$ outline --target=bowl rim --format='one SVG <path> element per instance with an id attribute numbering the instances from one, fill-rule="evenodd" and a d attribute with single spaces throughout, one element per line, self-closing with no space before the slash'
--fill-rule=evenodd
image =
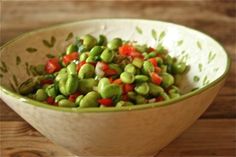
<path id="1" fill-rule="evenodd" d="M 202 32 L 192 28 L 182 25 L 164 21 L 147 19 L 125 18 L 97 18 L 95 19 L 90 19 L 80 20 L 72 22 L 68 22 L 45 27 L 27 32 L 20 35 L 12 39 L 0 46 L 0 50 L 1 50 L 8 45 L 14 43 L 14 42 L 31 34 L 55 28 L 63 27 L 75 24 L 91 22 L 100 21 L 114 20 L 117 21 L 129 21 L 150 22 L 157 22 L 165 24 L 169 24 L 173 26 L 182 27 L 188 30 L 196 32 L 201 34 L 210 38 L 218 44 L 223 50 L 226 55 L 227 61 L 227 65 L 223 74 L 215 80 L 203 87 L 190 92 L 179 97 L 168 100 L 161 102 L 152 103 L 130 106 L 126 106 L 118 108 L 116 107 L 109 107 L 101 108 L 97 107 L 89 108 L 70 108 L 54 106 L 28 98 L 10 90 L 4 87 L 0 83 L 0 91 L 17 99 L 20 101 L 26 102 L 26 104 L 35 106 L 56 111 L 70 112 L 75 113 L 86 112 L 84 113 L 91 112 L 101 113 L 108 112 L 131 111 L 133 111 L 143 109 L 147 109 L 159 107 L 162 107 L 175 104 L 176 103 L 181 101 L 199 94 L 203 92 L 224 80 L 229 72 L 230 70 L 231 64 L 231 60 L 228 53 L 227 52 L 221 44 L 212 37 Z M 0 98 L 2 99 L 2 94 L 0 94 Z M 0 56 L 1 54 L 3 52 L 0 52 Z"/>

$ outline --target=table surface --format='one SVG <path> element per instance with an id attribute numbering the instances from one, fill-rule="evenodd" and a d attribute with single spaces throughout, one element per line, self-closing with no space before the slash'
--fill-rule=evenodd
<path id="1" fill-rule="evenodd" d="M 206 2 L 202 0 L 189 1 L 185 0 L 179 1 L 143 1 L 137 2 L 129 0 L 120 2 L 114 0 L 106 1 L 85 1 L 81 2 L 75 1 L 51 1 L 51 2 L 31 0 L 14 0 L 1 0 L 1 19 L 0 23 L 1 31 L 1 36 L 0 45 L 17 36 L 22 33 L 54 24 L 62 23 L 84 19 L 117 17 L 122 18 L 140 18 L 169 21 L 194 28 L 204 32 L 210 35 L 220 42 L 221 42 L 231 57 L 232 61 L 231 70 L 224 86 L 208 110 L 194 124 L 179 137 L 160 152 L 156 157 L 194 157 L 192 156 L 211 157 L 220 156 L 225 157 L 236 156 L 236 74 L 236 15 L 236 1 L 232 0 L 218 0 L 214 1 L 210 0 Z M 7 157 L 64 157 L 75 156 L 66 150 L 52 143 L 21 118 L 2 101 L 0 99 L 0 156 Z"/>

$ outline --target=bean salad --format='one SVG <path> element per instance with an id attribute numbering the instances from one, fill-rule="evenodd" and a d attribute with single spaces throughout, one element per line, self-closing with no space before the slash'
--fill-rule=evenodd
<path id="1" fill-rule="evenodd" d="M 74 107 L 78 108 L 97 107 L 117 107 L 128 106 L 151 103 L 163 101 L 178 97 L 181 95 L 180 91 L 176 83 L 176 75 L 184 74 L 188 68 L 186 63 L 177 61 L 177 59 L 169 55 L 167 50 L 160 44 L 155 48 L 147 46 L 146 44 L 139 44 L 136 42 L 122 40 L 121 38 L 114 38 L 108 41 L 106 36 L 101 35 L 97 38 L 89 34 L 79 38 L 77 36 L 75 42 L 71 44 L 66 48 L 65 52 L 56 57 L 48 59 L 45 65 L 38 65 L 33 68 L 35 76 L 27 80 L 20 85 L 18 89 L 20 94 L 44 103 L 61 107 Z"/>

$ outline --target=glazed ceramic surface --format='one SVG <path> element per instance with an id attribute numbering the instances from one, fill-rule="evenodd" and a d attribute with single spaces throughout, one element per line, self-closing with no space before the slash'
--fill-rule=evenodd
<path id="1" fill-rule="evenodd" d="M 90 20 L 61 25 L 39 30 L 23 35 L 4 45 L 0 50 L 1 56 L 0 70 L 1 88 L 1 98 L 15 111 L 40 132 L 57 144 L 63 146 L 74 153 L 81 156 L 88 155 L 102 156 L 107 155 L 114 156 L 123 155 L 153 155 L 155 154 L 179 135 L 195 121 L 207 108 L 213 100 L 221 87 L 222 86 L 229 68 L 229 60 L 226 52 L 216 41 L 200 32 L 181 26 L 164 22 L 145 20 L 117 19 L 100 19 L 98 20 Z M 175 56 L 180 60 L 190 65 L 190 70 L 184 75 L 177 78 L 181 91 L 184 95 L 182 97 L 159 103 L 139 105 L 133 107 L 113 108 L 102 108 L 76 109 L 55 107 L 28 99 L 17 94 L 17 88 L 22 81 L 34 75 L 31 70 L 34 65 L 45 63 L 47 59 L 56 56 L 65 51 L 66 46 L 74 41 L 74 37 L 86 34 L 91 34 L 98 37 L 99 34 L 104 34 L 110 39 L 115 37 L 119 37 L 128 40 L 136 41 L 154 47 L 161 44 L 168 49 L 171 56 Z"/>

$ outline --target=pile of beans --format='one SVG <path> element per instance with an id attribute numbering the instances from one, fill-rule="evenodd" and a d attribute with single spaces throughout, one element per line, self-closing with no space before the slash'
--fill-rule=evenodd
<path id="1" fill-rule="evenodd" d="M 185 73 L 187 68 L 186 64 L 182 62 L 178 62 L 176 58 L 171 57 L 166 49 L 160 44 L 155 48 L 142 44 L 137 44 L 136 42 L 126 41 L 119 38 L 115 38 L 110 41 L 102 34 L 98 39 L 88 34 L 80 38 L 77 37 L 75 42 L 67 47 L 65 52 L 59 56 L 49 59 L 45 65 L 38 65 L 33 68 L 35 76 L 27 80 L 20 85 L 18 89 L 19 93 L 33 99 L 52 105 L 63 107 L 77 107 L 81 108 L 90 107 L 117 107 L 128 106 L 158 102 L 178 97 L 181 95 L 179 89 L 176 84 L 175 77 L 177 75 Z"/>

